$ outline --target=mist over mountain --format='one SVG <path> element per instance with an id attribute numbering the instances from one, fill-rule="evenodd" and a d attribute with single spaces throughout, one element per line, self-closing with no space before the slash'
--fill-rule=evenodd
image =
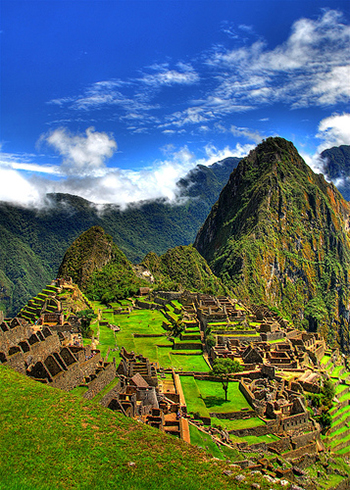
<path id="1" fill-rule="evenodd" d="M 319 331 L 348 351 L 349 346 L 350 254 L 350 204 L 346 202 L 333 184 L 327 183 L 321 174 L 315 174 L 305 163 L 298 153 L 293 144 L 281 138 L 268 138 L 238 164 L 196 238 L 194 245 L 208 262 L 214 272 L 242 298 L 251 303 L 264 304 L 275 308 L 298 325 L 313 331 Z"/>
<path id="2" fill-rule="evenodd" d="M 343 196 L 348 201 L 350 201 L 350 145 L 341 145 L 341 146 L 328 149 L 323 151 L 320 155 L 321 159 L 323 162 L 323 169 L 324 173 L 329 179 L 333 181 Z"/>
<path id="3" fill-rule="evenodd" d="M 39 209 L 24 208 L 8 203 L 0 203 L 0 226 L 3 231 L 0 236 L 0 244 L 2 252 L 0 256 L 0 306 L 10 315 L 14 315 L 22 305 L 56 275 L 66 250 L 81 233 L 93 226 L 101 226 L 112 238 L 131 262 L 139 262 L 151 251 L 160 255 L 170 248 L 181 245 L 187 245 L 193 242 L 197 232 L 214 204 L 233 169 L 239 163 L 239 158 L 229 158 L 210 166 L 198 166 L 178 182 L 178 204 L 172 204 L 164 199 L 135 203 L 123 210 L 114 204 L 98 207 L 85 199 L 67 194 L 50 194 L 46 196 L 46 206 Z"/>

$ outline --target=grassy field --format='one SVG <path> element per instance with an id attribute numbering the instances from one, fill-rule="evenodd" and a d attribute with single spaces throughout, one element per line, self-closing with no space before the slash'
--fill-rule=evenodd
<path id="1" fill-rule="evenodd" d="M 245 442 L 249 444 L 249 445 L 263 443 L 268 443 L 278 441 L 279 439 L 278 437 L 272 434 L 266 434 L 268 435 L 258 436 L 250 436 L 238 437 L 230 434 L 230 438 L 232 442 L 239 443 Z"/>
<path id="2" fill-rule="evenodd" d="M 219 413 L 224 413 L 238 411 L 245 409 L 250 409 L 250 407 L 246 400 L 238 388 L 238 382 L 233 382 L 229 383 L 228 394 L 228 400 L 225 401 L 224 393 L 221 382 L 216 382 L 200 380 L 196 380 L 192 377 L 188 376 L 183 376 L 180 378 L 187 404 L 188 411 L 193 413 L 197 412 L 202 416 L 208 417 L 210 412 Z"/>
<path id="3" fill-rule="evenodd" d="M 198 447 L 206 450 L 214 457 L 221 459 L 229 459 L 233 461 L 243 460 L 243 455 L 237 450 L 233 449 L 223 446 L 217 446 L 210 436 L 211 435 L 206 434 L 201 431 L 194 425 L 190 424 L 189 426 L 190 430 L 191 444 L 198 446 Z"/>
<path id="4" fill-rule="evenodd" d="M 335 377 L 338 378 L 339 376 L 340 371 L 343 369 L 343 366 L 336 366 L 333 370 L 331 374 L 331 377 Z"/>
<path id="5" fill-rule="evenodd" d="M 4 366 L 0 366 L 0 390 L 2 395 L 0 418 L 0 441 L 2 454 L 7 456 L 0 459 L 0 490 L 110 490 L 114 489 L 133 490 L 186 490 L 249 489 L 253 480 L 248 471 L 246 481 L 238 483 L 233 477 L 228 478 L 223 472 L 228 466 L 225 462 L 215 461 L 205 452 L 174 437 L 168 436 L 157 430 L 134 421 L 93 402 L 44 385 L 21 375 Z M 254 476 L 263 489 L 270 488 L 268 482 Z M 243 473 L 234 469 L 232 474 Z"/>
<path id="6" fill-rule="evenodd" d="M 217 425 L 227 430 L 237 430 L 255 427 L 267 425 L 260 418 L 254 417 L 247 419 L 230 420 L 228 419 L 220 419 L 212 416 L 211 421 L 212 425 Z"/>
<path id="7" fill-rule="evenodd" d="M 331 358 L 332 357 L 328 355 L 324 355 L 321 360 L 320 362 L 322 366 L 323 365 L 327 364 L 327 363 Z"/>
<path id="8" fill-rule="evenodd" d="M 159 310 L 132 310 L 129 315 L 113 314 L 113 310 L 108 310 L 105 306 L 97 302 L 92 303 L 96 312 L 100 308 L 103 315 L 102 319 L 120 327 L 120 331 L 116 333 L 106 326 L 102 325 L 99 326 L 99 348 L 103 357 L 105 356 L 109 348 L 111 349 L 108 360 L 111 361 L 113 357 L 116 357 L 118 362 L 121 347 L 125 347 L 126 350 L 135 352 L 149 358 L 153 362 L 159 362 L 160 366 L 167 368 L 173 367 L 177 370 L 203 372 L 208 372 L 209 368 L 202 355 L 198 356 L 184 355 L 174 355 L 172 344 L 167 338 L 168 333 L 162 326 L 163 321 L 167 321 L 164 316 Z M 147 337 L 135 338 L 133 334 L 153 334 L 162 335 L 162 337 Z"/>

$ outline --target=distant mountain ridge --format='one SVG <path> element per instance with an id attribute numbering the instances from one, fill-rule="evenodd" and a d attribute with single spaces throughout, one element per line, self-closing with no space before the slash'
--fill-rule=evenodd
<path id="1" fill-rule="evenodd" d="M 299 155 L 293 144 L 281 138 L 268 138 L 238 164 L 196 238 L 194 245 L 218 276 L 228 285 L 233 287 L 237 296 L 249 302 L 268 305 L 289 316 L 296 325 L 303 326 L 313 331 L 319 330 L 331 340 L 335 340 L 345 351 L 349 351 L 350 275 L 350 203 L 346 202 L 333 184 L 328 184 L 322 175 L 315 175 Z"/>
<path id="2" fill-rule="evenodd" d="M 350 201 L 350 145 L 341 145 L 341 146 L 328 149 L 323 151 L 320 156 L 324 163 L 324 171 L 326 176 L 334 182 L 335 181 L 339 190 L 347 201 Z"/>
<path id="3" fill-rule="evenodd" d="M 80 197 L 67 194 L 47 194 L 47 206 L 42 209 L 29 209 L 6 203 L 0 203 L 0 227 L 3 231 L 0 235 L 0 308 L 13 315 L 50 280 L 55 277 L 66 250 L 79 235 L 93 226 L 101 226 L 113 239 L 118 246 L 133 263 L 140 262 L 151 250 L 160 256 L 170 248 L 192 243 L 198 231 L 227 181 L 233 169 L 239 162 L 240 158 L 229 158 L 210 166 L 198 166 L 178 182 L 179 204 L 171 204 L 164 199 L 131 204 L 125 211 L 115 205 L 106 205 L 103 213 L 92 203 Z"/>

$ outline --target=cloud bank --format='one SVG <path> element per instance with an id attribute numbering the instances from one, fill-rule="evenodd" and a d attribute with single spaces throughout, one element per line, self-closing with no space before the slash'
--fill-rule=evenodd
<path id="1" fill-rule="evenodd" d="M 55 149 L 63 160 L 59 166 L 43 166 L 30 163 L 21 163 L 10 158 L 0 161 L 0 179 L 3 184 L 0 189 L 0 200 L 26 205 L 43 206 L 45 193 L 56 192 L 74 194 L 98 204 L 113 203 L 125 207 L 128 203 L 159 198 L 165 198 L 172 202 L 176 202 L 178 195 L 177 182 L 198 164 L 209 165 L 230 156 L 244 157 L 254 145 L 238 145 L 233 149 L 227 147 L 220 150 L 211 144 L 204 148 L 204 156 L 199 159 L 185 146 L 178 150 L 171 146 L 166 149 L 164 159 L 156 161 L 150 166 L 138 171 L 107 167 L 106 163 L 118 147 L 112 135 L 89 128 L 82 134 L 72 134 L 63 127 L 42 136 L 39 141 L 40 145 L 46 144 Z"/>

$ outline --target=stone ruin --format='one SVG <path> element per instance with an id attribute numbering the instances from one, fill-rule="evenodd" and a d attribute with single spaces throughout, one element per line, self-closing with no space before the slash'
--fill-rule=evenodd
<path id="1" fill-rule="evenodd" d="M 164 432 L 178 437 L 190 442 L 188 424 L 186 417 L 186 407 L 180 382 L 177 375 L 173 372 L 166 378 L 164 373 L 158 378 L 156 365 L 141 355 L 137 355 L 133 352 L 129 353 L 122 347 L 121 356 L 121 361 L 117 369 L 119 380 L 118 385 L 103 397 L 101 404 L 111 409 L 138 420 Z"/>
<path id="2" fill-rule="evenodd" d="M 115 364 L 105 362 L 101 357 L 100 352 L 89 347 L 84 347 L 70 335 L 52 331 L 48 326 L 30 325 L 23 318 L 4 319 L 0 326 L 0 362 L 15 370 L 36 380 L 54 387 L 69 391 L 78 386 L 84 385 L 88 388 L 84 396 L 91 399 L 97 389 L 101 389 L 105 386 L 116 376 Z"/>

